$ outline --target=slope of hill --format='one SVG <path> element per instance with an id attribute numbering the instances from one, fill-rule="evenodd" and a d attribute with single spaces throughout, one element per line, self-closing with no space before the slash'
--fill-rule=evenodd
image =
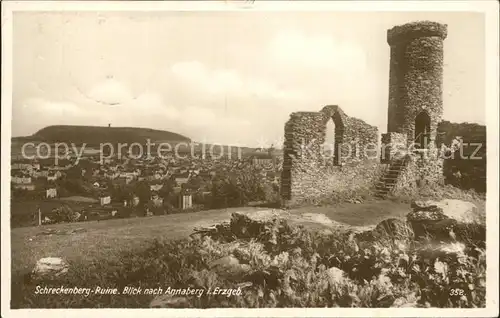
<path id="1" fill-rule="evenodd" d="M 86 230 L 78 234 L 78 248 L 75 250 L 75 241 L 64 235 L 56 235 L 43 239 L 36 234 L 47 230 L 48 226 L 15 228 L 12 231 L 12 248 L 13 272 L 17 273 L 29 270 L 37 260 L 48 255 L 59 255 L 71 261 L 84 260 L 92 262 L 103 258 L 107 259 L 117 257 L 122 250 L 140 250 L 150 241 L 154 239 L 182 239 L 192 233 L 194 228 L 207 227 L 230 220 L 231 214 L 235 212 L 256 213 L 268 212 L 271 210 L 263 208 L 239 207 L 191 213 L 172 214 L 159 216 L 108 220 L 98 222 L 94 221 L 56 224 L 50 226 L 51 229 L 68 230 L 82 228 Z M 301 215 L 306 211 L 309 215 L 322 214 L 334 221 L 331 226 L 328 222 L 326 227 L 333 226 L 339 222 L 351 226 L 372 226 L 384 219 L 391 217 L 402 217 L 408 210 L 407 204 L 388 202 L 383 201 L 358 204 L 347 203 L 339 206 L 331 207 L 315 207 L 312 212 L 304 208 L 286 212 L 290 219 Z M 321 224 L 313 219 L 299 221 L 304 225 L 325 227 Z M 373 212 L 367 215 L 366 211 Z M 28 238 L 34 238 L 31 242 Z M 20 203 L 26 205 L 31 203 Z"/>
<path id="2" fill-rule="evenodd" d="M 191 142 L 190 138 L 179 134 L 167 131 L 144 128 L 124 127 L 83 126 L 67 125 L 57 125 L 55 126 L 49 126 L 42 129 L 30 136 L 22 137 L 14 137 L 12 141 L 18 141 L 22 142 L 31 141 L 43 141 L 48 143 L 61 142 L 80 144 L 85 143 L 91 145 L 107 142 L 112 143 L 146 143 L 148 139 L 152 142 Z"/>

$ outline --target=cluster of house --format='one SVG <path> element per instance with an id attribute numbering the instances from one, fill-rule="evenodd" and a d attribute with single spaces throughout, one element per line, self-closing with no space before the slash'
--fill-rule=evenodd
<path id="1" fill-rule="evenodd" d="M 36 161 L 31 162 L 14 162 L 11 166 L 11 182 L 14 189 L 22 189 L 32 191 L 36 189 L 36 181 L 47 181 L 48 184 L 51 181 L 55 181 L 63 176 L 64 171 L 72 167 L 72 165 L 58 166 L 42 166 Z M 57 194 L 54 187 L 47 187 L 46 197 L 55 197 Z"/>
<path id="2" fill-rule="evenodd" d="M 261 171 L 263 177 L 273 181 L 277 180 L 279 176 L 275 169 L 276 163 L 274 158 L 267 154 L 257 154 L 245 159 L 230 159 L 210 160 L 198 158 L 187 158 L 183 159 L 175 158 L 155 158 L 146 160 L 136 159 L 126 159 L 122 162 L 108 160 L 93 172 L 94 176 L 112 180 L 114 184 L 128 184 L 134 181 L 148 181 L 152 187 L 151 191 L 159 191 L 162 185 L 165 180 L 173 180 L 179 186 L 186 184 L 191 178 L 200 178 L 204 180 L 209 180 L 219 174 L 236 171 L 246 164 L 250 163 L 256 166 L 265 167 Z"/>
<path id="3" fill-rule="evenodd" d="M 204 196 L 210 194 L 210 190 L 204 187 L 204 181 L 208 181 L 219 174 L 236 173 L 245 165 L 249 164 L 264 168 L 259 170 L 261 177 L 277 184 L 279 178 L 275 158 L 265 153 L 254 155 L 245 159 L 226 159 L 222 158 L 216 160 L 196 158 L 160 158 L 144 159 L 126 158 L 122 159 L 114 158 L 109 158 L 101 162 L 98 157 L 91 157 L 81 158 L 78 163 L 69 161 L 61 165 L 45 164 L 35 160 L 29 162 L 23 161 L 13 162 L 11 166 L 11 182 L 14 189 L 23 189 L 31 191 L 37 189 L 43 191 L 45 198 L 54 198 L 58 196 L 56 185 L 58 179 L 65 177 L 69 179 L 85 179 L 89 186 L 94 188 L 98 201 L 98 205 L 102 207 L 109 207 L 116 204 L 107 190 L 107 185 L 125 185 L 139 181 L 146 181 L 150 188 L 151 197 L 146 206 L 147 211 L 164 206 L 164 201 L 160 193 L 165 184 L 172 181 L 174 193 L 178 196 L 178 208 L 187 210 L 193 206 L 193 191 Z M 140 204 L 138 196 L 133 195 L 132 199 L 118 204 L 123 207 L 135 207 Z M 191 179 L 196 179 L 195 185 L 188 184 Z"/>

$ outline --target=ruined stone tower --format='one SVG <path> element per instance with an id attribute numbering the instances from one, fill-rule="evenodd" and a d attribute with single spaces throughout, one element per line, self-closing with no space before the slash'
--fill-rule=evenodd
<path id="1" fill-rule="evenodd" d="M 447 26 L 435 22 L 424 21 L 405 24 L 388 30 L 387 41 L 391 48 L 388 117 L 387 133 L 382 135 L 382 149 L 380 157 L 376 151 L 374 158 L 365 150 L 374 145 L 378 147 L 378 132 L 376 127 L 370 125 L 359 119 L 349 117 L 336 105 L 327 106 L 318 112 L 293 112 L 285 126 L 284 158 L 281 185 L 281 196 L 284 201 L 295 203 L 312 199 L 316 202 L 338 195 L 375 188 L 377 195 L 382 197 L 390 193 L 395 194 L 414 190 L 423 185 L 443 182 L 443 161 L 436 146 L 437 129 L 443 113 L 442 85 L 443 77 L 443 42 L 447 35 Z M 331 119 L 335 125 L 335 150 L 333 158 L 324 158 L 321 146 L 325 141 L 327 124 Z"/>
<path id="2" fill-rule="evenodd" d="M 441 122 L 443 111 L 443 46 L 447 33 L 447 26 L 439 23 L 428 21 L 420 21 L 393 27 L 387 31 L 387 41 L 390 46 L 390 69 L 388 118 L 387 133 L 382 135 L 382 143 L 381 162 L 391 164 L 390 173 L 391 178 L 385 178 L 383 186 L 385 193 L 411 189 L 419 185 L 433 183 L 442 181 L 442 162 L 436 142 L 438 124 Z M 400 160 L 404 157 L 405 161 Z"/>
<path id="3" fill-rule="evenodd" d="M 416 149 L 432 149 L 435 145 L 438 124 L 441 120 L 443 111 L 442 85 L 443 77 L 443 42 L 447 35 L 447 26 L 435 22 L 421 21 L 394 27 L 387 32 L 387 41 L 391 48 L 390 61 L 389 100 L 387 133 L 383 137 L 382 143 L 403 144 L 409 148 L 413 143 Z M 391 159 L 390 154 L 384 153 L 390 155 L 382 158 L 387 161 Z"/>

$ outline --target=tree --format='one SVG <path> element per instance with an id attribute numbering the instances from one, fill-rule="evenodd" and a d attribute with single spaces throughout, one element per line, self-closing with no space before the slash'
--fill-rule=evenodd
<path id="1" fill-rule="evenodd" d="M 246 204 L 250 201 L 261 201 L 266 199 L 266 194 L 265 190 L 266 180 L 261 175 L 259 170 L 252 166 L 249 166 L 229 175 L 221 176 L 214 180 L 212 186 L 213 208 L 237 206 L 242 206 Z"/>
<path id="2" fill-rule="evenodd" d="M 130 200 L 132 197 L 132 190 L 129 186 L 125 185 L 118 185 L 113 187 L 111 193 L 113 200 L 118 201 L 116 202 L 121 202 Z"/>
<path id="3" fill-rule="evenodd" d="M 174 191 L 175 181 L 171 180 L 167 180 L 163 185 L 163 187 L 159 190 L 158 194 L 161 198 L 166 199 L 167 199 L 172 195 Z"/>
<path id="4" fill-rule="evenodd" d="M 77 179 L 71 179 L 65 178 L 56 181 L 56 185 L 57 187 L 58 193 L 66 193 L 69 195 L 86 195 L 88 191 L 87 190 L 84 186 L 82 181 Z M 62 196 L 64 195 L 59 195 Z"/>
<path id="5" fill-rule="evenodd" d="M 78 179 L 82 178 L 82 170 L 80 166 L 73 166 L 67 170 L 66 173 L 66 178 L 69 179 Z"/>
<path id="6" fill-rule="evenodd" d="M 147 182 L 143 181 L 140 181 L 135 184 L 135 186 L 132 190 L 134 194 L 138 196 L 141 204 L 145 204 L 150 201 L 151 193 L 150 187 Z"/>
<path id="7" fill-rule="evenodd" d="M 196 177 L 191 177 L 187 183 L 186 183 L 184 188 L 189 189 L 196 192 L 197 191 L 201 190 L 204 184 L 204 181 L 202 177 L 200 176 L 194 176 Z"/>

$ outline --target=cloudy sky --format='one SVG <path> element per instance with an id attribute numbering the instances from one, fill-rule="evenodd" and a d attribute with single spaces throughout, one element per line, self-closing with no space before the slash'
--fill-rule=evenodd
<path id="1" fill-rule="evenodd" d="M 256 12 L 125 12 L 119 13 L 107 12 L 55 13 L 19 12 L 14 15 L 13 116 L 12 128 L 14 136 L 29 135 L 46 126 L 55 124 L 133 126 L 167 130 L 183 134 L 197 141 L 254 146 L 264 142 L 278 142 L 283 135 L 283 126 L 292 111 L 319 111 L 324 105 L 337 104 L 350 116 L 358 117 L 386 132 L 388 95 L 389 49 L 386 40 L 386 30 L 395 25 L 418 20 L 431 20 L 448 24 L 448 37 L 445 42 L 444 101 L 444 120 L 485 123 L 484 72 L 484 31 L 482 14 L 468 13 L 412 13 Z"/>

